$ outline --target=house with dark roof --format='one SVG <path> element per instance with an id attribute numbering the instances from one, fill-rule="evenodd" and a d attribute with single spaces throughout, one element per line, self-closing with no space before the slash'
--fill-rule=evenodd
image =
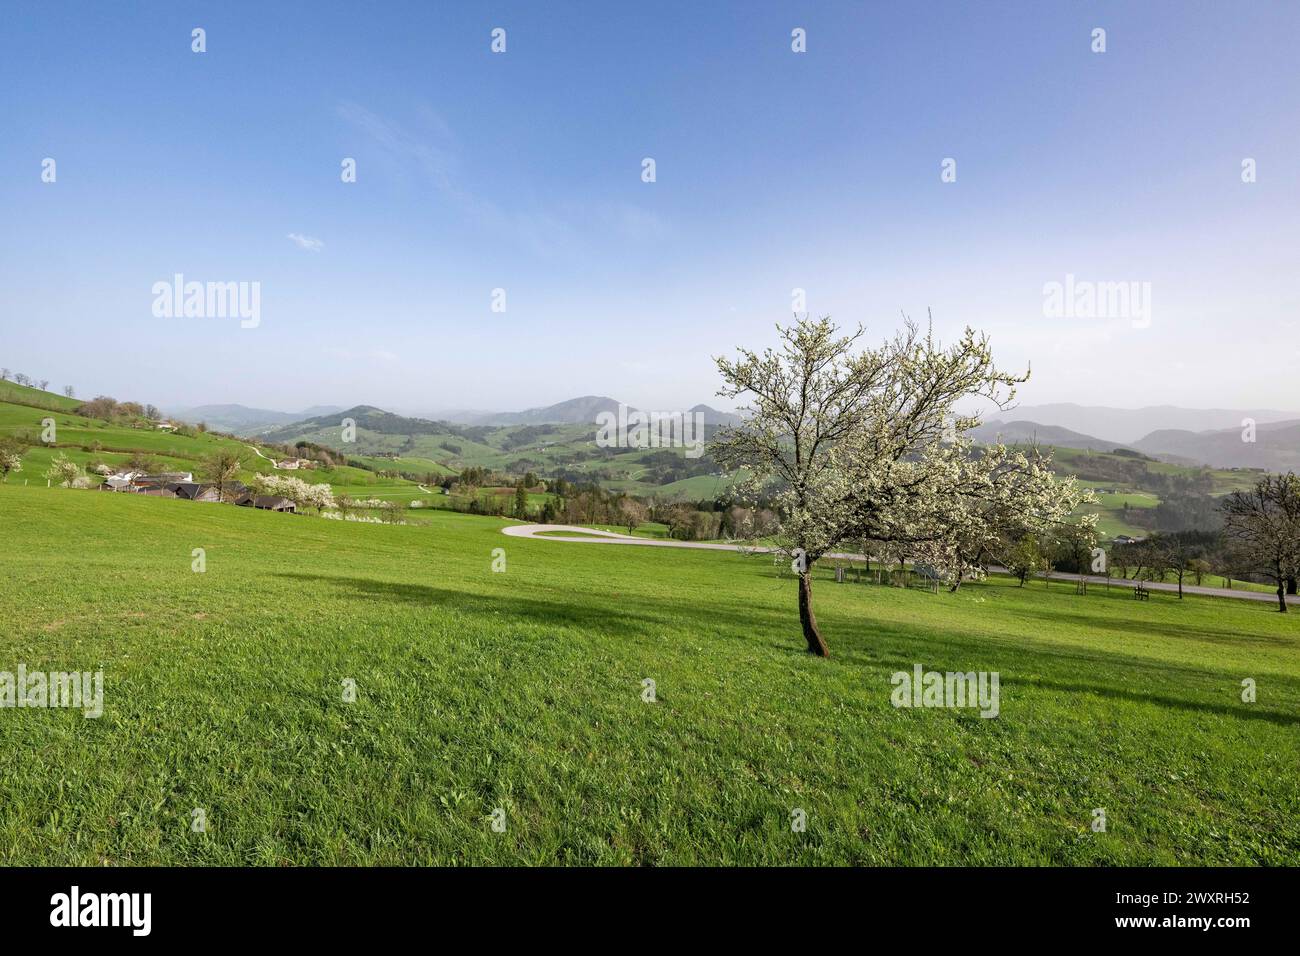
<path id="1" fill-rule="evenodd" d="M 217 502 L 222 499 L 215 485 L 187 482 L 174 482 L 164 486 L 173 491 L 174 497 L 195 501 L 204 501 Z"/>
<path id="2" fill-rule="evenodd" d="M 235 504 L 246 507 L 290 513 L 296 513 L 296 507 L 293 501 L 282 496 L 266 495 L 254 495 L 246 493 L 235 499 Z"/>
<path id="3" fill-rule="evenodd" d="M 159 478 L 149 477 L 138 477 L 132 481 L 130 489 L 124 489 L 140 494 L 163 497 L 176 497 L 175 487 L 176 483 Z"/>

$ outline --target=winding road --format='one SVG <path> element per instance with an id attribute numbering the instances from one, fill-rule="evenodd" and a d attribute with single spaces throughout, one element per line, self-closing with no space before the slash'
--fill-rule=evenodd
<path id="1" fill-rule="evenodd" d="M 774 548 L 753 548 L 741 545 L 642 538 L 597 529 L 566 525 L 522 524 L 508 526 L 502 529 L 506 536 L 552 541 L 698 549 L 703 550 L 744 551 L 751 553 L 776 553 Z M 1276 595 L 1271 592 L 1236 590 L 1184 584 L 1183 591 L 1188 594 L 1271 602 L 1276 602 Z M 1122 579 L 1108 579 L 1102 576 L 1089 575 L 1084 578 L 1090 584 L 1118 587 L 1132 587 L 1135 582 Z M 1177 593 L 1177 584 L 1164 582 L 1144 582 L 1148 590 Z M 830 553 L 825 558 L 845 560 L 863 560 L 864 555 L 851 553 Z M 1076 582 L 1079 575 L 1054 571 L 1050 576 L 1054 580 Z M 1288 605 L 1300 605 L 1300 596 L 1287 596 Z M 1005 568 L 994 566 L 989 569 L 998 573 L 1007 573 Z"/>

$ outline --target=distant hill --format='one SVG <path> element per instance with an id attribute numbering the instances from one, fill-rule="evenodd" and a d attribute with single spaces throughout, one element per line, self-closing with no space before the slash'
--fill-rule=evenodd
<path id="1" fill-rule="evenodd" d="M 1254 442 L 1243 440 L 1243 430 L 1239 421 L 1234 427 L 1196 432 L 1177 429 L 1164 429 L 1155 431 L 1136 442 L 1135 447 L 1147 454 L 1179 462 L 1195 462 L 1222 468 L 1260 468 L 1272 471 L 1300 470 L 1300 419 L 1256 424 Z"/>
<path id="2" fill-rule="evenodd" d="M 582 396 L 548 406 L 528 409 L 518 412 L 482 412 L 450 411 L 440 413 L 438 417 L 443 420 L 471 425 L 500 426 L 553 424 L 595 424 L 601 413 L 608 412 L 616 414 L 621 402 L 605 396 Z M 704 425 L 731 425 L 739 422 L 741 417 L 733 413 L 723 412 L 702 404 L 691 407 L 688 412 L 704 412 Z"/>
<path id="3" fill-rule="evenodd" d="M 1269 409 L 1191 409 L 1168 405 L 1128 409 L 1099 406 L 1087 406 L 1071 403 L 1057 403 L 1018 407 L 1008 416 L 998 416 L 994 419 L 1014 416 L 1015 421 L 1033 421 L 1044 425 L 1057 426 L 1086 435 L 1100 435 L 1135 446 L 1138 440 L 1158 430 L 1181 430 L 1193 432 L 1240 428 L 1242 419 L 1249 417 L 1260 423 L 1269 423 L 1300 419 L 1300 412 Z"/>
<path id="4" fill-rule="evenodd" d="M 1039 445 L 1105 452 L 1128 447 L 1121 443 L 1097 438 L 1062 427 L 1042 424 L 1031 421 L 1019 421 L 1005 422 L 987 422 L 970 432 L 970 437 L 979 442 L 991 443 L 999 441 L 1009 444 L 1024 444 L 1035 443 Z"/>
<path id="5" fill-rule="evenodd" d="M 257 435 L 276 427 L 302 420 L 343 411 L 339 406 L 315 406 L 299 412 L 286 412 L 275 410 L 247 407 L 240 404 L 211 404 L 169 412 L 172 417 L 191 423 L 203 422 L 215 429 L 243 435 Z"/>
<path id="6" fill-rule="evenodd" d="M 703 404 L 699 404 L 688 410 L 691 415 L 697 412 L 704 412 L 704 425 L 709 426 L 727 426 L 738 425 L 744 420 L 742 415 L 717 410 Z"/>
<path id="7" fill-rule="evenodd" d="M 594 423 L 601 412 L 609 411 L 616 413 L 620 402 L 604 396 L 582 396 L 544 407 L 528 409 L 520 412 L 492 414 L 470 424 L 497 425 L 521 425 L 554 423 L 563 424 Z"/>
<path id="8" fill-rule="evenodd" d="M 296 419 L 291 423 L 266 432 L 263 436 L 268 442 L 291 442 L 310 433 L 327 430 L 340 434 L 344 419 L 352 419 L 358 428 L 384 435 L 401 435 L 406 436 L 449 433 L 455 434 L 464 430 L 449 423 L 399 415 L 374 406 L 360 405 L 347 409 L 342 409 L 308 418 Z M 337 437 L 333 444 L 338 444 Z"/>

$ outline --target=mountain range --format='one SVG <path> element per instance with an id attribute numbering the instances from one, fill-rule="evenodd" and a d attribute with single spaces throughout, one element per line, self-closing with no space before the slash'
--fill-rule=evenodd
<path id="1" fill-rule="evenodd" d="M 215 429 L 242 435 L 257 435 L 272 428 L 315 417 L 340 412 L 344 409 L 340 406 L 314 406 L 299 412 L 289 412 L 249 407 L 239 404 L 211 404 L 176 410 L 170 410 L 166 413 L 171 417 L 195 424 L 202 422 Z"/>
<path id="2" fill-rule="evenodd" d="M 1243 419 L 1249 418 L 1260 424 L 1300 420 L 1300 412 L 1269 409 L 1194 409 L 1165 405 L 1128 409 L 1099 406 L 1087 406 L 1071 403 L 1056 403 L 1031 406 L 1020 406 L 1005 415 L 994 416 L 989 422 L 1001 419 L 1034 422 L 1044 425 L 1057 426 L 1117 444 L 1137 445 L 1140 439 L 1160 430 L 1175 430 L 1195 432 L 1241 428 Z"/>
<path id="3" fill-rule="evenodd" d="M 548 406 L 528 409 L 517 412 L 476 412 L 449 410 L 435 413 L 434 418 L 459 424 L 495 426 L 596 423 L 598 416 L 603 413 L 617 414 L 621 403 L 609 397 L 589 395 L 571 399 Z M 742 419 L 738 414 L 719 411 L 703 404 L 698 404 L 686 410 L 686 414 L 703 413 L 705 425 L 728 425 L 737 423 Z"/>
<path id="4" fill-rule="evenodd" d="M 599 415 L 606 412 L 617 414 L 621 403 L 606 396 L 582 396 L 551 405 L 514 412 L 493 412 L 450 410 L 408 416 L 386 411 L 370 405 L 359 405 L 347 410 L 360 423 L 357 412 L 373 421 L 375 414 L 390 415 L 403 421 L 497 427 L 548 424 L 596 424 Z M 317 406 L 299 413 L 252 408 L 237 404 L 199 406 L 170 413 L 177 419 L 194 423 L 201 421 L 221 430 L 246 435 L 265 435 L 273 431 L 283 431 L 285 426 L 297 423 L 313 426 L 327 424 L 314 420 L 329 416 L 340 416 L 345 410 L 343 406 Z M 741 416 L 699 404 L 687 409 L 687 414 L 703 413 L 705 426 L 731 425 L 740 422 Z M 337 419 L 327 423 L 337 427 Z"/>
<path id="5" fill-rule="evenodd" d="M 1121 409 L 1064 403 L 1016 408 L 1014 422 L 995 417 L 973 433 L 976 440 L 988 441 L 1000 434 L 1005 442 L 1037 440 L 1039 444 L 1104 451 L 1128 447 L 1154 458 L 1185 465 L 1206 465 L 1219 468 L 1259 468 L 1271 471 L 1300 470 L 1300 413 L 1266 409 L 1189 409 L 1170 406 L 1153 406 L 1137 409 Z"/>
<path id="6" fill-rule="evenodd" d="M 1290 470 L 1300 472 L 1300 419 L 1269 423 L 1258 423 L 1253 430 L 1241 426 L 1197 432 L 1175 429 L 1164 429 L 1153 432 L 1135 443 L 1135 447 L 1146 454 L 1176 463 L 1206 464 L 1215 467 L 1259 468 L 1279 472 Z"/>
<path id="7" fill-rule="evenodd" d="M 1038 444 L 1105 452 L 1125 448 L 1171 462 L 1226 468 L 1263 468 L 1271 471 L 1300 470 L 1300 413 L 1268 409 L 1191 409 L 1165 405 L 1131 409 L 1060 403 L 1018 407 L 1012 412 L 993 417 L 971 434 L 976 441 Z M 510 428 L 522 426 L 595 424 L 603 413 L 617 414 L 621 403 L 611 397 L 585 395 L 551 405 L 512 412 L 449 410 L 422 416 L 406 416 L 371 406 L 317 406 L 294 413 L 232 404 L 199 406 L 175 412 L 173 417 L 190 422 L 202 421 L 220 430 L 278 441 L 324 428 L 337 428 L 342 417 L 355 418 L 360 426 L 381 434 L 417 435 L 459 431 L 465 428 Z M 736 425 L 742 416 L 700 404 L 687 411 L 703 414 L 706 427 Z M 1242 426 L 1248 419 L 1255 422 L 1253 434 Z"/>
<path id="8" fill-rule="evenodd" d="M 1008 422 L 998 421 L 986 422 L 970 432 L 970 437 L 981 443 L 1002 442 L 1006 444 L 1035 444 L 1106 452 L 1128 447 L 1119 443 L 1098 438 L 1059 426 L 1041 424 L 1034 421 L 1017 420 Z"/>

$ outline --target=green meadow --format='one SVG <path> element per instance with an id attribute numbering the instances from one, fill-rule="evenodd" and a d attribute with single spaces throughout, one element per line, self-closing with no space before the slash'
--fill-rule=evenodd
<path id="1" fill-rule="evenodd" d="M 1130 589 L 990 581 L 950 594 L 817 579 L 817 614 L 834 656 L 826 661 L 805 654 L 795 612 L 795 583 L 768 559 L 730 553 L 507 538 L 503 521 L 432 510 L 411 526 L 355 524 L 217 505 L 16 484 L 0 485 L 0 671 L 104 671 L 104 715 L 94 720 L 68 709 L 0 709 L 0 864 L 153 864 L 1300 864 L 1300 619 L 1255 602 L 1161 595 L 1136 603 Z M 920 664 L 928 670 L 998 671 L 1001 713 L 891 706 L 891 675 Z M 1257 701 L 1242 702 L 1242 680 L 1255 681 Z M 1094 809 L 1105 809 L 1106 832 L 1093 832 Z M 206 833 L 191 830 L 194 810 L 204 811 Z M 505 571 L 492 571 L 495 548 L 505 549 Z M 803 833 L 790 826 L 797 810 L 807 815 Z M 201 547 L 206 570 L 191 569 Z"/>

